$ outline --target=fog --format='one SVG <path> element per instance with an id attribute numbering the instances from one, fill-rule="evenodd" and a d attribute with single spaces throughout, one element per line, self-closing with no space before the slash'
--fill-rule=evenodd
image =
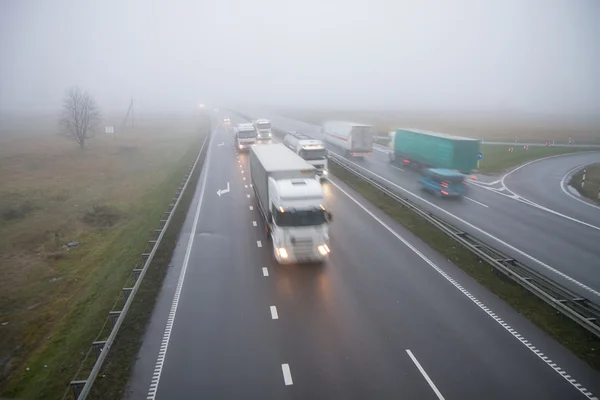
<path id="1" fill-rule="evenodd" d="M 594 0 L 412 0 L 326 1 L 238 0 L 154 1 L 134 0 L 66 1 L 1 0 L 0 5 L 0 111 L 50 111 L 59 107 L 65 88 L 76 84 L 91 91 L 103 109 L 125 111 L 132 95 L 138 107 L 149 110 L 193 110 L 200 102 L 223 105 L 241 104 L 316 107 L 382 108 L 472 111 L 507 111 L 563 114 L 598 115 L 600 109 L 600 1 Z"/>

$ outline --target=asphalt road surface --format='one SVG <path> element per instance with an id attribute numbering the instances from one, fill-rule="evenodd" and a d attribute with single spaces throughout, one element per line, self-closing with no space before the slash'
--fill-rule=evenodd
<path id="1" fill-rule="evenodd" d="M 230 133 L 220 125 L 215 127 L 195 198 L 190 210 L 129 384 L 127 398 L 134 399 L 388 399 L 592 399 L 600 390 L 600 375 L 539 331 L 536 327 L 336 179 L 324 184 L 328 209 L 334 214 L 331 229 L 331 258 L 323 265 L 276 265 L 249 182 L 248 155 L 235 153 Z M 233 123 L 240 122 L 236 116 L 219 113 L 219 118 L 230 117 Z"/>
<path id="2" fill-rule="evenodd" d="M 553 279 L 558 280 L 583 296 L 600 302 L 600 252 L 597 245 L 600 241 L 600 210 L 582 204 L 561 191 L 559 181 L 568 171 L 584 162 L 600 162 L 600 152 L 551 158 L 541 164 L 533 163 L 510 175 L 503 181 L 501 176 L 494 179 L 483 177 L 469 186 L 469 192 L 466 197 L 459 201 L 438 198 L 422 192 L 417 181 L 419 173 L 408 168 L 389 164 L 388 148 L 375 144 L 373 155 L 363 160 L 351 160 L 356 165 L 381 177 L 401 195 L 415 201 L 435 214 L 510 256 L 521 261 Z M 323 139 L 320 127 L 303 122 L 254 110 L 243 110 L 247 115 L 271 119 L 274 127 L 288 131 L 299 131 L 318 139 Z M 328 149 L 341 156 L 342 151 L 328 144 Z M 547 180 L 550 174 L 555 180 Z M 508 188 L 514 186 L 515 193 Z"/>

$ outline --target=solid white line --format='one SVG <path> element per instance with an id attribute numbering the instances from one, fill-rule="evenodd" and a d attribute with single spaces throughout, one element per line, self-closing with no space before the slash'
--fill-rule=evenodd
<path id="1" fill-rule="evenodd" d="M 440 400 L 444 400 L 444 398 L 440 391 L 437 388 L 426 372 L 411 351 L 412 350 L 406 349 L 406 351 L 411 359 L 425 379 L 436 395 Z"/>
<path id="2" fill-rule="evenodd" d="M 389 232 L 418 256 L 474 303 L 489 316 L 537 356 L 551 368 L 562 376 L 561 371 L 565 371 L 559 367 L 549 358 L 548 358 L 538 350 L 527 340 L 484 304 L 475 297 L 446 272 L 439 267 L 394 230 L 347 192 L 330 179 L 330 183 L 338 189 Z M 576 380 L 566 380 L 590 400 L 597 400 L 592 393 L 580 385 L 578 387 Z"/>
<path id="3" fill-rule="evenodd" d="M 212 151 L 212 139 L 220 126 L 220 122 L 208 138 L 209 146 L 205 163 L 202 169 L 206 168 L 200 191 L 200 195 L 197 206 L 193 222 L 190 236 L 188 242 L 180 274 L 174 295 L 171 308 L 164 331 L 162 343 L 155 366 L 155 371 L 153 379 L 148 392 L 147 399 L 154 400 L 156 396 L 159 381 L 166 356 L 171 334 L 185 277 L 188 266 L 192 248 L 203 202 L 210 164 Z"/>
<path id="4" fill-rule="evenodd" d="M 414 197 L 443 213 L 470 227 L 472 229 L 492 239 L 515 252 L 535 262 L 546 269 L 593 294 L 596 296 L 600 297 L 600 292 L 580 282 L 566 274 L 554 268 L 523 251 L 513 246 L 499 238 L 476 226 L 459 217 L 410 191 L 381 176 L 376 174 L 357 164 L 351 161 L 345 160 L 348 162 L 363 170 L 364 170 L 389 184 Z M 524 201 L 521 201 L 526 204 L 531 204 Z"/>
<path id="5" fill-rule="evenodd" d="M 257 222 L 255 221 L 252 222 L 252 223 L 255 228 L 257 226 Z"/>
<path id="6" fill-rule="evenodd" d="M 273 319 L 278 319 L 278 313 L 276 307 L 277 306 L 270 306 L 270 310 L 272 318 Z"/>
<path id="7" fill-rule="evenodd" d="M 390 167 L 394 168 L 400 171 L 404 172 L 404 169 L 398 167 L 393 165 L 390 165 Z"/>
<path id="8" fill-rule="evenodd" d="M 253 210 L 253 206 L 249 206 L 249 209 L 252 210 Z"/>
<path id="9" fill-rule="evenodd" d="M 265 267 L 262 268 L 263 276 L 267 277 L 265 276 L 269 276 L 268 269 Z"/>
<path id="10" fill-rule="evenodd" d="M 562 191 L 566 194 L 573 199 L 577 200 L 579 202 L 597 209 L 600 209 L 600 207 L 597 206 L 581 199 L 577 197 L 571 193 L 566 189 L 567 184 L 566 183 L 566 179 L 572 175 L 577 169 L 580 169 L 584 167 L 578 166 L 569 171 L 561 180 L 560 185 Z"/>
<path id="11" fill-rule="evenodd" d="M 284 378 L 284 381 L 285 385 L 291 385 L 294 383 L 293 382 L 290 369 L 289 364 L 282 364 L 282 370 Z"/>
<path id="12" fill-rule="evenodd" d="M 477 204 L 486 208 L 490 208 L 488 206 L 469 197 L 465 196 L 462 196 L 465 198 Z"/>
<path id="13" fill-rule="evenodd" d="M 257 247 L 262 247 L 262 245 L 261 241 L 257 241 Z"/>

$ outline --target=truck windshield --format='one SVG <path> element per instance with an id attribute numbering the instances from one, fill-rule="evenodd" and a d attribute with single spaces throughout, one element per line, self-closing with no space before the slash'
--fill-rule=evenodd
<path id="1" fill-rule="evenodd" d="M 304 149 L 300 151 L 300 155 L 303 159 L 308 160 L 315 160 L 324 159 L 326 156 L 326 150 L 324 149 Z"/>
<path id="2" fill-rule="evenodd" d="M 271 127 L 271 123 L 258 123 L 257 125 L 258 129 L 270 129 Z"/>
<path id="3" fill-rule="evenodd" d="M 238 131 L 238 137 L 241 138 L 252 138 L 256 137 L 256 132 L 254 131 Z"/>
<path id="4" fill-rule="evenodd" d="M 301 211 L 288 211 L 284 212 L 276 211 L 273 215 L 275 224 L 280 227 L 291 226 L 297 227 L 304 226 L 322 225 L 326 222 L 325 217 L 325 212 L 322 210 L 303 210 Z"/>

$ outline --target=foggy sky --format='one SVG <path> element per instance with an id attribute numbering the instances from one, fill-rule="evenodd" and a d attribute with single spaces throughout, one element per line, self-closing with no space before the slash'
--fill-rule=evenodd
<path id="1" fill-rule="evenodd" d="M 91 0 L 0 0 L 0 111 L 23 110 L 52 110 L 59 107 L 65 88 L 76 84 L 90 91 L 104 109 L 125 110 L 132 95 L 138 107 L 149 109 L 193 109 L 198 103 L 321 106 L 492 111 L 511 110 L 549 113 L 599 114 L 600 108 L 600 0 L 305 0 L 199 0 L 193 1 Z"/>

